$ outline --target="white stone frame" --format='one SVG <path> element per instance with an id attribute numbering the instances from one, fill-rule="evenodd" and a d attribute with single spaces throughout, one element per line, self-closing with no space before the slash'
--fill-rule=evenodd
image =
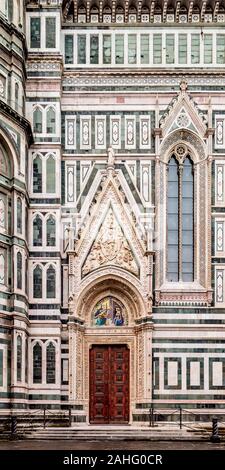
<path id="1" fill-rule="evenodd" d="M 34 261 L 30 261 L 30 268 L 29 273 L 30 271 L 29 294 L 29 298 L 31 303 L 41 304 L 44 303 L 51 304 L 60 303 L 61 299 L 61 272 L 59 268 L 60 266 L 59 261 L 54 259 L 50 261 L 45 260 L 43 258 Z M 33 276 L 34 270 L 38 265 L 42 270 L 42 298 L 34 298 L 33 294 L 34 294 Z M 55 270 L 55 282 L 56 282 L 55 286 L 56 298 L 47 298 L 47 269 L 51 266 L 53 266 Z M 43 263 L 44 262 L 47 264 L 43 265 Z"/>
<path id="2" fill-rule="evenodd" d="M 224 308 L 225 306 L 225 266 L 223 265 L 216 265 L 214 270 L 215 282 L 215 307 Z M 217 275 L 220 276 L 220 288 L 218 284 L 218 279 Z M 220 297 L 221 294 L 222 296 L 221 302 L 219 299 L 218 301 L 218 296 Z M 221 291 L 217 290 L 221 288 Z"/>
<path id="3" fill-rule="evenodd" d="M 58 209 L 56 212 L 56 210 L 52 208 L 53 209 L 48 209 L 48 212 L 44 215 L 39 211 L 41 210 L 34 211 L 33 210 L 30 219 L 31 226 L 29 232 L 30 236 L 30 242 L 29 244 L 32 251 L 38 251 L 42 252 L 43 250 L 51 252 L 51 251 L 55 252 L 60 250 L 60 238 L 59 233 L 60 235 L 59 224 L 59 216 Z M 33 223 L 37 215 L 42 219 L 42 245 L 40 246 L 35 246 L 34 244 Z M 54 217 L 55 221 L 55 235 L 56 241 L 55 246 L 47 246 L 47 221 L 50 216 Z"/>
<path id="4" fill-rule="evenodd" d="M 87 150 L 92 148 L 91 122 L 91 115 L 80 115 L 80 149 L 84 150 L 87 149 Z M 88 131 L 88 138 L 89 142 L 88 144 L 84 144 L 83 141 L 83 124 L 86 120 L 87 121 Z"/>
<path id="5" fill-rule="evenodd" d="M 121 148 L 121 116 L 119 115 L 110 115 L 110 146 L 111 144 L 112 148 L 119 149 Z M 113 143 L 113 124 L 114 120 L 116 122 L 117 120 L 118 124 L 118 132 L 119 136 L 118 140 L 118 144 Z"/>
<path id="6" fill-rule="evenodd" d="M 8 348 L 7 344 L 1 344 L 0 348 L 3 353 L 3 383 L 4 384 L 0 385 L 0 391 L 2 392 L 7 391 L 8 387 L 8 379 L 7 374 L 8 376 L 7 358 Z"/>
<path id="7" fill-rule="evenodd" d="M 152 199 L 151 196 L 152 187 L 151 180 L 152 176 L 151 167 L 151 161 L 143 160 L 140 163 L 141 170 L 140 184 L 141 195 L 142 195 L 144 202 L 146 206 L 150 206 L 152 205 L 151 200 Z M 144 181 L 144 174 L 145 168 L 148 172 L 148 180 L 147 185 L 148 189 L 148 198 L 145 197 L 145 189 L 146 181 Z"/>
<path id="8" fill-rule="evenodd" d="M 215 256 L 218 257 L 225 257 L 225 217 L 215 217 L 214 223 L 214 227 L 215 249 Z M 218 240 L 218 235 L 221 239 L 222 237 L 221 244 L 221 248 L 223 249 L 218 249 L 219 245 Z M 220 230 L 220 231 L 218 234 L 218 230 Z"/>
<path id="9" fill-rule="evenodd" d="M 51 150 L 53 151 L 48 151 L 46 155 L 44 155 L 39 151 L 35 152 L 35 153 L 32 151 L 30 162 L 30 194 L 32 198 L 40 198 L 40 197 L 44 198 L 49 197 L 47 198 L 55 197 L 59 194 L 60 188 L 60 179 L 59 160 L 58 155 L 55 150 Z M 38 157 L 40 158 L 42 162 L 42 192 L 40 193 L 34 193 L 33 190 L 33 162 L 37 156 Z M 46 169 L 47 159 L 51 156 L 54 158 L 55 162 L 55 192 L 49 193 L 46 191 L 47 187 L 47 167 Z"/>
<path id="10" fill-rule="evenodd" d="M 75 150 L 76 148 L 76 116 L 74 115 L 66 115 L 65 118 L 65 149 L 71 150 Z M 74 144 L 68 144 L 68 121 L 73 121 L 73 138 Z"/>
<path id="11" fill-rule="evenodd" d="M 225 205 L 225 161 L 223 160 L 215 160 L 215 205 L 220 207 Z"/>
<path id="12" fill-rule="evenodd" d="M 200 41 L 200 62 L 195 64 L 191 64 L 191 34 L 201 34 L 200 28 L 196 29 L 196 24 L 192 26 L 182 25 L 187 35 L 187 64 L 180 64 L 178 60 L 178 35 L 182 32 L 178 25 L 173 25 L 173 31 L 165 26 L 160 34 L 162 35 L 162 62 L 159 64 L 153 64 L 153 36 L 158 30 L 157 24 L 153 27 L 152 31 L 143 23 L 137 32 L 137 27 L 130 24 L 129 30 L 122 24 L 117 24 L 117 29 L 114 31 L 107 30 L 107 34 L 111 34 L 112 54 L 111 63 L 109 66 L 117 68 L 125 67 L 134 68 L 138 66 L 144 69 L 149 67 L 154 68 L 164 67 L 169 68 L 169 64 L 166 63 L 166 50 L 165 46 L 166 38 L 166 34 L 174 34 L 174 39 L 175 49 L 174 54 L 175 58 L 173 66 L 181 68 L 196 68 L 208 66 L 206 68 L 224 68 L 224 64 L 220 64 L 216 62 L 216 38 L 217 34 L 224 34 L 224 30 L 222 25 L 213 28 L 209 25 L 204 25 L 204 34 L 212 34 L 212 44 L 213 56 L 212 64 L 204 64 L 204 46 L 203 41 Z M 105 29 L 99 30 L 93 25 L 91 30 L 79 28 L 80 29 L 76 31 L 69 29 L 69 24 L 67 30 L 61 32 L 62 36 L 62 45 L 61 50 L 62 54 L 65 54 L 64 37 L 69 34 L 74 36 L 74 64 L 64 64 L 65 68 L 69 68 L 77 65 L 83 68 L 92 68 L 96 69 L 101 68 L 105 68 L 105 64 L 103 64 L 102 43 L 102 35 L 106 33 Z M 124 64 L 115 64 L 115 34 L 124 34 L 124 48 L 125 52 L 124 59 Z M 77 59 L 77 34 L 82 34 L 86 35 L 86 64 L 78 64 L 75 62 Z M 135 64 L 128 64 L 128 56 L 127 52 L 128 38 L 128 34 L 135 34 L 137 37 L 137 60 Z M 149 62 L 148 64 L 141 64 L 140 49 L 140 34 L 148 34 L 150 47 Z M 99 64 L 90 64 L 90 34 L 99 35 Z"/>
<path id="13" fill-rule="evenodd" d="M 134 115 L 125 115 L 124 118 L 124 129 L 125 145 L 125 149 L 136 149 L 136 116 Z M 133 121 L 133 144 L 129 144 L 128 142 L 127 135 L 128 127 L 128 123 L 129 121 Z"/>
<path id="14" fill-rule="evenodd" d="M 30 357 L 29 366 L 29 388 L 31 389 L 38 390 L 43 389 L 50 390 L 59 389 L 61 382 L 61 361 L 58 359 L 61 357 L 60 344 L 60 340 L 56 341 L 56 339 L 49 337 L 43 338 L 43 335 L 40 339 L 36 337 L 34 338 L 31 337 L 29 345 L 29 359 Z M 39 344 L 42 348 L 42 379 L 41 383 L 33 383 L 33 349 L 36 344 Z M 47 366 L 47 347 L 49 343 L 53 343 L 55 347 L 55 377 L 56 379 L 54 384 L 47 384 L 46 378 Z"/>
<path id="15" fill-rule="evenodd" d="M 33 118 L 35 110 L 39 108 L 42 113 L 42 133 L 35 133 L 34 131 L 34 135 L 36 138 L 43 137 L 48 137 L 50 138 L 55 137 L 59 137 L 61 133 L 60 124 L 61 113 L 60 112 L 60 107 L 59 103 L 55 102 L 46 103 L 38 102 L 34 104 L 32 104 L 32 118 L 31 116 L 32 129 L 34 129 L 34 120 Z M 51 108 L 53 108 L 55 112 L 55 133 L 47 133 L 47 111 Z"/>
<path id="16" fill-rule="evenodd" d="M 214 144 L 214 148 L 217 149 L 224 149 L 225 147 L 225 115 L 223 114 L 218 114 L 220 113 L 216 114 L 215 115 L 215 127 Z M 217 143 L 217 121 L 223 121 L 223 129 L 222 142 L 221 144 Z"/>
<path id="17" fill-rule="evenodd" d="M 100 115 L 96 114 L 95 117 L 95 148 L 98 149 L 105 149 L 106 147 L 106 116 L 104 115 Z M 103 142 L 100 144 L 98 141 L 98 122 L 99 122 L 103 123 L 101 124 L 103 128 Z"/>
<path id="18" fill-rule="evenodd" d="M 28 48 L 31 53 L 34 52 L 39 52 L 40 50 L 46 52 L 46 53 L 60 51 L 60 29 L 61 25 L 60 18 L 60 12 L 42 11 L 44 12 L 27 12 L 26 17 L 27 24 L 26 28 L 27 32 Z M 40 48 L 31 48 L 30 39 L 30 35 L 31 31 L 30 26 L 30 19 L 34 17 L 35 18 L 40 18 Z M 46 18 L 55 18 L 56 20 L 56 32 L 55 43 L 56 47 L 54 48 L 46 48 Z"/>
<path id="19" fill-rule="evenodd" d="M 14 291 L 17 293 L 21 294 L 21 293 L 25 294 L 25 275 L 26 271 L 25 260 L 25 253 L 23 247 L 19 247 L 18 246 L 14 247 L 13 254 L 14 260 L 15 260 L 13 264 L 14 268 Z M 21 289 L 17 288 L 17 272 L 18 274 L 17 265 L 17 254 L 20 253 L 21 253 L 22 257 L 22 287 Z"/>
<path id="20" fill-rule="evenodd" d="M 140 115 L 139 118 L 139 140 L 140 138 L 139 147 L 141 149 L 151 149 L 151 117 L 148 115 Z M 148 124 L 148 143 L 144 144 L 145 143 L 141 143 L 142 139 L 143 127 L 142 129 L 143 124 L 142 124 L 145 120 Z"/>

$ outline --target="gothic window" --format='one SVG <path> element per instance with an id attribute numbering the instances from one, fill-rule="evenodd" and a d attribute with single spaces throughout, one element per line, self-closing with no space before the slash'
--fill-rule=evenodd
<path id="1" fill-rule="evenodd" d="M 47 268 L 46 279 L 46 294 L 47 298 L 55 298 L 56 296 L 56 274 L 55 269 L 53 266 L 49 266 L 48 270 Z"/>
<path id="2" fill-rule="evenodd" d="M 55 109 L 52 107 L 50 107 L 47 111 L 46 116 L 47 128 L 46 130 L 47 134 L 55 134 L 56 130 L 56 120 Z"/>
<path id="3" fill-rule="evenodd" d="M 28 296 L 28 290 L 29 284 L 28 286 L 29 274 L 29 265 L 28 258 L 26 258 L 25 267 L 25 291 Z"/>
<path id="4" fill-rule="evenodd" d="M 47 17 L 46 20 L 46 48 L 55 48 L 56 46 L 56 18 L 52 17 Z"/>
<path id="5" fill-rule="evenodd" d="M 78 64 L 86 64 L 86 36 L 84 35 L 79 34 L 77 37 L 77 50 Z"/>
<path id="6" fill-rule="evenodd" d="M 42 160 L 38 155 L 33 161 L 33 192 L 36 193 L 42 193 Z"/>
<path id="7" fill-rule="evenodd" d="M 56 224 L 55 219 L 52 215 L 47 219 L 46 228 L 46 245 L 49 246 L 55 246 L 56 242 Z"/>
<path id="8" fill-rule="evenodd" d="M 176 282 L 180 281 L 189 282 L 193 281 L 194 273 L 194 251 L 193 236 L 194 204 L 193 200 L 194 184 L 193 164 L 188 154 L 185 159 L 178 161 L 174 154 L 170 160 L 168 166 L 167 189 L 167 281 Z"/>
<path id="9" fill-rule="evenodd" d="M 7 10 L 8 18 L 9 22 L 12 22 L 13 20 L 13 0 L 7 0 Z"/>
<path id="10" fill-rule="evenodd" d="M 38 134 L 43 132 L 42 123 L 42 117 L 43 119 L 42 110 L 38 107 L 34 110 L 33 117 L 33 127 L 34 133 Z"/>
<path id="11" fill-rule="evenodd" d="M 22 289 L 22 255 L 19 251 L 17 254 L 17 289 Z"/>
<path id="12" fill-rule="evenodd" d="M 40 266 L 36 266 L 33 272 L 33 297 L 36 298 L 42 298 L 42 270 Z"/>
<path id="13" fill-rule="evenodd" d="M 116 34 L 115 37 L 115 63 L 118 64 L 124 64 L 124 35 L 120 34 Z"/>
<path id="14" fill-rule="evenodd" d="M 74 54 L 74 46 L 73 35 L 66 35 L 65 38 L 65 63 L 68 64 L 73 64 L 74 60 L 73 58 Z"/>
<path id="15" fill-rule="evenodd" d="M 9 161 L 1 145 L 0 148 L 0 173 L 6 175 L 4 176 L 10 177 L 10 170 Z"/>
<path id="16" fill-rule="evenodd" d="M 5 199 L 3 195 L 1 193 L 0 196 L 0 226 L 1 228 L 5 228 L 6 226 L 6 214 Z"/>
<path id="17" fill-rule="evenodd" d="M 18 111 L 19 105 L 19 85 L 16 81 L 15 86 L 15 107 L 16 111 Z"/>
<path id="18" fill-rule="evenodd" d="M 55 193 L 55 182 L 56 178 L 55 169 L 55 161 L 54 157 L 50 155 L 47 160 L 46 165 L 46 192 L 49 193 Z"/>
<path id="19" fill-rule="evenodd" d="M 17 200 L 17 232 L 21 234 L 22 232 L 22 201 L 20 197 L 18 197 Z"/>
<path id="20" fill-rule="evenodd" d="M 40 344 L 38 342 L 33 348 L 33 383 L 41 383 L 42 381 L 42 348 Z"/>
<path id="21" fill-rule="evenodd" d="M 55 383 L 56 373 L 56 361 L 55 354 L 56 356 L 55 348 L 54 344 L 52 342 L 48 344 L 46 352 L 46 383 L 49 384 L 53 384 Z"/>
<path id="22" fill-rule="evenodd" d="M 20 382 L 21 382 L 22 378 L 22 338 L 19 334 L 19 336 L 17 336 L 17 381 Z"/>
<path id="23" fill-rule="evenodd" d="M 4 285 L 6 284 L 6 280 L 5 265 L 5 250 L 1 250 L 0 253 L 0 285 Z"/>
<path id="24" fill-rule="evenodd" d="M 42 246 L 42 220 L 40 216 L 38 215 L 37 215 L 34 220 L 33 223 L 33 246 Z"/>
<path id="25" fill-rule="evenodd" d="M 32 17 L 30 20 L 30 47 L 33 48 L 40 48 L 41 46 L 41 21 L 40 17 Z"/>
<path id="26" fill-rule="evenodd" d="M 90 35 L 90 64 L 98 64 L 99 62 L 99 39 L 98 35 Z"/>

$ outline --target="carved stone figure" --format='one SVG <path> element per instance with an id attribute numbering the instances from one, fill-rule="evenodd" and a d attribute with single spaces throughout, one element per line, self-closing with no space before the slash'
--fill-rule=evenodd
<path id="1" fill-rule="evenodd" d="M 108 169 L 114 169 L 115 165 L 115 155 L 114 151 L 112 147 L 109 147 L 107 150 L 108 159 L 107 168 Z"/>

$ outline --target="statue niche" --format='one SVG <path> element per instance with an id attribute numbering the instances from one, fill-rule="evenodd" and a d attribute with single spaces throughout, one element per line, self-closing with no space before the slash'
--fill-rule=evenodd
<path id="1" fill-rule="evenodd" d="M 139 268 L 128 241 L 127 241 L 121 228 L 117 221 L 112 209 L 110 208 L 101 227 L 85 261 L 82 268 L 82 277 L 83 277 L 92 271 L 100 267 L 111 265 L 118 266 L 129 271 L 137 277 L 139 274 Z"/>

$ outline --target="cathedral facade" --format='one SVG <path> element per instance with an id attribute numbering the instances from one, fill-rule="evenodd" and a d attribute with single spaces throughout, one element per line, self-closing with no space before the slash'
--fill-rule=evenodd
<path id="1" fill-rule="evenodd" d="M 101 424 L 143 424 L 148 421 L 150 406 L 165 415 L 182 408 L 206 420 L 215 414 L 224 416 L 225 399 L 225 0 L 213 1 L 91 0 L 2 0 L 0 16 L 0 350 L 0 414 L 5 416 L 48 408 L 56 412 L 70 408 L 74 422 Z"/>

